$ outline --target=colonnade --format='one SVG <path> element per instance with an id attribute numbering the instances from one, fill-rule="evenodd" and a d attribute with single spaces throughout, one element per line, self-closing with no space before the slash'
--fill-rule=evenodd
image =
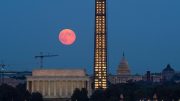
<path id="1" fill-rule="evenodd" d="M 44 96 L 42 97 L 49 98 L 55 98 L 59 97 L 64 98 L 70 98 L 73 93 L 74 89 L 76 88 L 83 89 L 81 88 L 86 88 L 88 90 L 90 89 L 90 85 L 89 81 L 85 80 L 28 80 L 27 83 L 27 89 L 31 92 L 39 92 Z"/>

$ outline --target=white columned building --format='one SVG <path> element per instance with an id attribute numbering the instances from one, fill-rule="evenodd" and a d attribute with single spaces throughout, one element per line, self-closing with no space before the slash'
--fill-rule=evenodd
<path id="1" fill-rule="evenodd" d="M 32 72 L 32 76 L 28 76 L 27 79 L 27 90 L 31 92 L 40 92 L 43 96 L 45 98 L 70 98 L 73 93 L 73 92 L 75 89 L 76 88 L 80 88 L 78 89 L 86 88 L 88 91 L 89 96 L 91 93 L 90 83 L 90 79 L 87 75 L 84 69 L 52 69 L 48 70 L 42 69 L 38 69 L 40 70 L 33 70 Z"/>

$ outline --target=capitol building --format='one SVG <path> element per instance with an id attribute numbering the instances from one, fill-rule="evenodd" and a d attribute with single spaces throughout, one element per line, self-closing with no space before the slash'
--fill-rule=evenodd
<path id="1" fill-rule="evenodd" d="M 116 75 L 109 75 L 108 79 L 111 84 L 124 83 L 126 83 L 131 80 L 131 81 L 136 82 L 136 81 L 140 81 L 144 78 L 140 75 L 132 75 L 129 67 L 128 62 L 125 57 L 124 53 L 123 52 L 123 56 L 121 60 L 119 66 L 118 64 L 117 73 Z"/>

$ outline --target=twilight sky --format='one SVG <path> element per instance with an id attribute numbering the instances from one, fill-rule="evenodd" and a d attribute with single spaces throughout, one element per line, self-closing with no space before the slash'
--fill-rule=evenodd
<path id="1" fill-rule="evenodd" d="M 39 67 L 39 61 L 33 57 L 41 52 L 60 55 L 57 57 L 45 58 L 44 61 L 45 68 L 86 68 L 89 74 L 92 74 L 93 69 L 94 27 L 94 8 L 95 0 L 0 0 L 0 60 L 3 60 L 7 64 L 11 64 L 6 68 L 9 70 L 31 70 Z M 109 59 L 108 63 L 109 72 L 116 73 L 117 67 L 122 57 L 123 50 L 124 51 L 132 73 L 138 73 L 143 74 L 146 70 L 150 70 L 154 72 L 160 72 L 169 62 L 175 70 L 180 71 L 180 0 L 108 0 L 108 55 Z M 76 32 L 77 40 L 73 45 L 69 46 L 62 45 L 58 39 L 59 31 L 65 28 L 70 28 Z"/>

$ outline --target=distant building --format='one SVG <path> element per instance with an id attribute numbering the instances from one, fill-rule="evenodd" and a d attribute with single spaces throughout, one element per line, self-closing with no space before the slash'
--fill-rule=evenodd
<path id="1" fill-rule="evenodd" d="M 77 88 L 82 89 L 80 88 L 85 88 L 87 89 L 89 94 L 91 93 L 90 84 L 90 79 L 87 75 L 84 69 L 67 69 L 47 70 L 43 69 L 41 70 L 35 70 L 32 72 L 32 76 L 28 76 L 27 79 L 27 89 L 31 92 L 39 92 L 44 96 L 42 97 L 51 99 L 56 98 L 70 98 L 73 93 L 76 87 Z"/>
<path id="2" fill-rule="evenodd" d="M 152 82 L 157 83 L 162 81 L 162 77 L 161 73 L 151 73 L 151 71 L 147 71 L 145 75 L 143 77 L 143 81 L 150 82 Z"/>
<path id="3" fill-rule="evenodd" d="M 112 84 L 125 83 L 127 83 L 130 79 L 131 81 L 131 76 L 127 76 L 123 75 L 125 76 L 121 75 L 109 75 L 109 77 L 108 78 L 110 83 Z"/>
<path id="4" fill-rule="evenodd" d="M 142 80 L 142 76 L 138 75 L 131 75 L 131 74 L 127 60 L 126 61 L 125 56 L 123 52 L 123 56 L 117 69 L 117 75 L 109 75 L 108 79 L 111 84 L 124 83 L 128 83 L 126 82 L 130 81 L 134 82 Z"/>
<path id="5" fill-rule="evenodd" d="M 146 73 L 146 80 L 148 81 L 152 81 L 151 73 L 152 72 L 148 71 Z"/>
<path id="6" fill-rule="evenodd" d="M 123 52 L 123 56 L 121 61 L 118 67 L 117 71 L 117 75 L 128 76 L 132 75 L 131 74 L 130 71 L 127 60 L 126 61 L 125 56 Z"/>
<path id="7" fill-rule="evenodd" d="M 23 80 L 17 79 L 6 77 L 2 78 L 1 78 L 0 82 L 0 86 L 2 84 L 6 84 L 11 86 L 14 87 L 15 87 L 20 84 L 24 84 L 26 82 Z"/>
<path id="8" fill-rule="evenodd" d="M 162 79 L 165 81 L 170 81 L 175 74 L 175 71 L 170 65 L 169 63 L 166 67 L 166 68 L 163 69 L 162 74 Z"/>
<path id="9" fill-rule="evenodd" d="M 162 74 L 160 73 L 151 73 L 151 78 L 152 82 L 159 83 L 157 82 L 162 82 Z"/>
<path id="10" fill-rule="evenodd" d="M 118 75 L 109 75 L 109 78 L 108 76 L 109 80 L 108 78 L 109 82 L 112 84 L 124 83 L 133 82 L 137 82 L 142 80 L 143 78 L 142 77 L 144 76 L 138 75 L 134 75 L 126 76 L 120 75 L 122 76 Z"/>
<path id="11" fill-rule="evenodd" d="M 142 75 L 134 74 L 136 75 L 131 75 L 131 80 L 134 82 L 142 81 L 143 77 Z"/>
<path id="12" fill-rule="evenodd" d="M 21 71 L 0 71 L 0 85 L 4 83 L 5 84 L 7 84 L 11 86 L 15 87 L 20 84 L 24 84 L 26 82 L 26 78 L 25 77 L 32 74 L 30 73 L 32 72 L 24 71 L 19 72 Z"/>

